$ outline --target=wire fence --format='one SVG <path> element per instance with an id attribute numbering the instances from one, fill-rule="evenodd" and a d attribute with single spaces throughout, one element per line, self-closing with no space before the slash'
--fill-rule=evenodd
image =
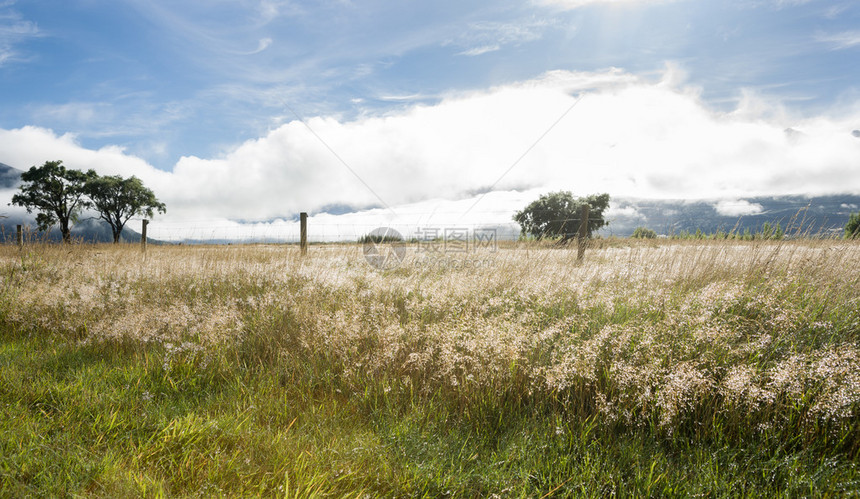
<path id="1" fill-rule="evenodd" d="M 597 233 L 603 236 L 629 236 L 636 227 L 647 227 L 662 235 L 671 236 L 701 228 L 704 232 L 758 230 L 766 223 L 772 226 L 779 224 L 782 231 L 801 230 L 818 234 L 836 234 L 841 232 L 851 213 L 860 210 L 860 196 L 826 197 L 826 205 L 807 200 L 769 200 L 761 205 L 748 201 L 726 202 L 621 202 L 605 211 L 603 218 L 610 223 Z M 308 217 L 307 238 L 311 243 L 360 241 L 378 228 L 391 228 L 402 240 L 425 241 L 464 237 L 484 237 L 489 231 L 499 241 L 519 239 L 522 227 L 512 219 L 516 211 L 496 209 L 471 212 L 466 219 L 461 211 L 411 211 L 395 217 L 383 210 L 339 214 L 317 213 Z M 153 242 L 192 244 L 295 243 L 300 243 L 300 222 L 298 218 L 255 219 L 193 218 L 159 217 L 149 223 L 147 236 Z M 105 240 L 111 235 L 107 225 L 91 219 L 72 233 L 83 240 Z M 579 216 L 559 217 L 546 217 L 559 212 L 533 211 L 545 223 L 565 227 L 566 233 L 575 234 L 581 222 Z M 125 228 L 124 240 L 133 242 L 139 239 L 143 219 L 130 219 Z M 16 241 L 14 226 L 5 225 L 0 230 L 0 238 L 8 244 Z M 34 224 L 23 223 L 25 238 L 31 240 L 45 237 L 35 230 Z M 56 238 L 60 232 L 55 229 L 48 234 Z M 748 213 L 732 214 L 732 209 Z"/>
<path id="2" fill-rule="evenodd" d="M 461 233 L 476 234 L 491 231 L 500 239 L 516 239 L 520 233 L 520 227 L 515 222 L 493 223 L 435 223 L 421 224 L 401 222 L 379 223 L 344 223 L 320 221 L 312 217 L 308 219 L 307 238 L 309 242 L 351 242 L 360 241 L 378 229 L 388 229 L 392 235 L 405 240 L 445 239 Z M 149 224 L 148 233 L 149 239 L 170 242 L 199 243 L 250 243 L 261 242 L 284 243 L 299 243 L 301 231 L 300 223 L 291 221 L 254 223 L 209 223 L 197 221 L 166 221 L 162 224 L 157 220 Z"/>

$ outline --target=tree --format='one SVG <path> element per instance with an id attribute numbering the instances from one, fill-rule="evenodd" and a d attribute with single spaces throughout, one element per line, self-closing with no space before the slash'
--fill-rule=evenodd
<path id="1" fill-rule="evenodd" d="M 652 230 L 645 227 L 640 226 L 635 229 L 631 237 L 633 238 L 652 239 L 657 237 L 656 232 Z"/>
<path id="2" fill-rule="evenodd" d="M 608 194 L 591 195 L 583 198 L 574 198 L 570 191 L 560 191 L 543 195 L 520 212 L 516 213 L 513 218 L 521 227 L 523 235 L 529 234 L 538 239 L 561 237 L 563 243 L 575 237 L 580 225 L 580 219 L 581 207 L 585 204 L 589 205 L 589 218 L 587 226 L 588 238 L 595 231 L 608 224 L 603 217 L 604 210 L 608 208 L 610 198 Z"/>
<path id="3" fill-rule="evenodd" d="M 762 227 L 761 234 L 763 239 L 768 239 L 779 240 L 784 238 L 784 232 L 779 222 L 774 225 L 769 222 L 765 222 Z"/>
<path id="4" fill-rule="evenodd" d="M 68 244 L 71 240 L 70 226 L 76 219 L 82 208 L 88 207 L 88 203 L 84 196 L 84 186 L 87 180 L 97 176 L 93 170 L 85 172 L 66 168 L 61 161 L 47 161 L 40 167 L 33 166 L 21 175 L 23 183 L 19 188 L 20 192 L 13 196 L 11 204 L 25 207 L 28 213 L 38 212 L 36 219 L 39 230 L 47 231 L 54 224 L 59 223 L 63 241 Z"/>
<path id="5" fill-rule="evenodd" d="M 848 222 L 845 227 L 845 238 L 860 238 L 860 212 L 851 214 Z"/>
<path id="6" fill-rule="evenodd" d="M 157 200 L 153 192 L 144 186 L 141 180 L 136 177 L 125 179 L 120 176 L 94 176 L 89 178 L 84 187 L 84 191 L 91 201 L 89 206 L 99 213 L 99 218 L 107 222 L 112 231 L 114 243 L 118 243 L 124 226 L 131 217 L 138 216 L 153 217 L 155 211 L 166 213 L 166 206 Z"/>

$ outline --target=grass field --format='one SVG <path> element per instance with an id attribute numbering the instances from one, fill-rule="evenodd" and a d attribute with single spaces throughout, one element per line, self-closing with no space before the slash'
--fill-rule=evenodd
<path id="1" fill-rule="evenodd" d="M 365 262 L 359 246 L 314 246 L 304 260 L 292 246 L 150 247 L 145 259 L 137 246 L 3 246 L 0 255 L 0 495 L 128 497 L 244 496 L 419 497 L 710 496 L 842 496 L 860 491 L 860 244 L 841 241 L 705 241 L 639 242 L 611 239 L 590 250 L 580 265 L 573 250 L 537 245 L 512 245 L 431 266 L 413 256 L 393 271 L 377 271 Z"/>

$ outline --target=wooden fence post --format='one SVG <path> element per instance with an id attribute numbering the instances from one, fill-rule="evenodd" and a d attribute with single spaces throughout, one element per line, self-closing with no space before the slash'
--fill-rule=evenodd
<path id="1" fill-rule="evenodd" d="M 23 245 L 23 226 L 19 224 L 17 225 L 16 242 L 16 243 L 19 248 L 24 246 Z"/>
<path id="2" fill-rule="evenodd" d="M 301 255 L 304 256 L 307 254 L 308 245 L 307 240 L 307 212 L 300 212 L 300 241 Z"/>
<path id="3" fill-rule="evenodd" d="M 146 252 L 147 242 L 147 228 L 149 221 L 150 220 L 145 219 L 143 220 L 142 220 L 141 243 L 141 248 L 143 252 Z"/>
<path id="4" fill-rule="evenodd" d="M 578 245 L 577 261 L 581 261 L 583 258 L 587 244 L 588 234 L 589 204 L 583 204 L 581 208 L 581 213 L 580 215 L 581 221 L 578 233 L 577 241 Z"/>

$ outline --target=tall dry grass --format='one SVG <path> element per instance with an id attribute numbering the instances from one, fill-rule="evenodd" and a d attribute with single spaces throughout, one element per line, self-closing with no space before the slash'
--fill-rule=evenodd
<path id="1" fill-rule="evenodd" d="M 0 248 L 0 328 L 15 337 L 37 336 L 81 344 L 159 345 L 165 349 L 165 364 L 182 361 L 204 370 L 211 362 L 235 362 L 250 369 L 276 369 L 287 381 L 310 373 L 347 394 L 364 392 L 371 386 L 387 391 L 443 396 L 463 417 L 498 418 L 506 411 L 555 410 L 570 419 L 593 418 L 610 431 L 645 431 L 668 439 L 679 435 L 739 441 L 771 435 L 801 446 L 823 441 L 854 457 L 860 445 L 860 273 L 860 244 L 835 240 L 808 241 L 732 241 L 624 242 L 590 250 L 582 264 L 576 263 L 576 250 L 524 244 L 471 254 L 430 264 L 412 252 L 400 267 L 383 273 L 366 264 L 359 247 L 348 245 L 317 246 L 303 259 L 296 248 L 283 246 L 151 247 L 144 258 L 136 246 L 33 246 Z"/>

